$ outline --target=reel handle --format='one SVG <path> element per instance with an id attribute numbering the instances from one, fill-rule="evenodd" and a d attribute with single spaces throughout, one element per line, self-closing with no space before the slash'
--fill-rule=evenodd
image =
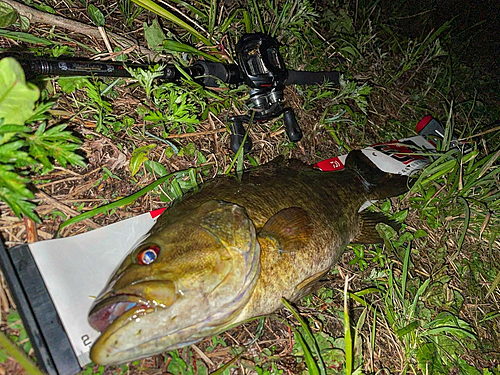
<path id="1" fill-rule="evenodd" d="M 230 142 L 230 146 L 233 153 L 236 154 L 240 147 L 243 141 L 246 131 L 243 125 L 245 116 L 236 116 L 231 118 L 232 122 L 230 126 L 231 131 Z M 249 153 L 252 147 L 252 143 L 251 139 L 248 135 L 243 146 L 243 150 L 244 154 Z"/>
<path id="2" fill-rule="evenodd" d="M 303 135 L 294 113 L 291 108 L 286 108 L 283 113 L 283 119 L 287 135 L 291 142 L 299 142 Z"/>

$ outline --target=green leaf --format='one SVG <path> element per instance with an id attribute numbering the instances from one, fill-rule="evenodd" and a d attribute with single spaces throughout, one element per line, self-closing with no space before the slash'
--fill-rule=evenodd
<path id="1" fill-rule="evenodd" d="M 428 234 L 425 230 L 419 229 L 414 233 L 414 239 L 416 239 L 424 237 L 428 235 Z"/>
<path id="2" fill-rule="evenodd" d="M 420 369 L 426 373 L 432 374 L 433 373 L 445 373 L 444 369 L 439 358 L 439 352 L 436 347 L 434 343 L 426 343 L 419 348 L 416 354 L 417 359 Z"/>
<path id="3" fill-rule="evenodd" d="M 396 335 L 401 339 L 402 338 L 409 333 L 414 332 L 415 330 L 419 328 L 419 322 L 417 321 L 413 321 L 404 327 L 396 331 Z"/>
<path id="4" fill-rule="evenodd" d="M 17 167 L 22 167 L 31 165 L 37 162 L 25 152 L 19 149 L 24 146 L 24 141 L 18 140 L 7 143 L 0 146 L 0 161 L 3 163 L 7 163 L 13 165 Z"/>
<path id="5" fill-rule="evenodd" d="M 395 251 L 392 242 L 397 236 L 397 232 L 391 227 L 390 226 L 383 223 L 379 223 L 376 227 L 377 232 L 378 232 L 384 241 L 384 243 L 389 250 L 391 251 Z"/>
<path id="6" fill-rule="evenodd" d="M 131 158 L 129 168 L 131 172 L 132 177 L 133 176 L 137 173 L 144 162 L 148 160 L 148 154 L 152 149 L 156 147 L 155 143 L 149 145 L 140 147 L 134 150 Z"/>
<path id="7" fill-rule="evenodd" d="M 165 166 L 158 162 L 151 160 L 147 160 L 144 164 L 146 168 L 146 170 L 150 173 L 154 173 L 157 177 L 162 177 L 168 174 L 168 170 L 165 167 Z"/>
<path id="8" fill-rule="evenodd" d="M 211 61 L 217 62 L 221 61 L 218 58 L 197 49 L 189 45 L 172 40 L 165 40 L 163 43 L 163 48 L 168 51 L 178 52 L 191 53 L 201 56 Z"/>
<path id="9" fill-rule="evenodd" d="M 207 38 L 200 34 L 197 30 L 156 3 L 151 0 L 132 0 L 137 4 L 154 13 L 172 22 L 185 30 L 190 33 L 201 41 L 207 46 L 211 46 L 212 44 Z"/>
<path id="10" fill-rule="evenodd" d="M 13 211 L 20 219 L 22 213 L 37 223 L 41 223 L 41 221 L 34 211 L 37 206 L 33 203 L 28 201 L 27 198 L 16 192 L 0 186 L 0 200 L 3 200 Z"/>
<path id="11" fill-rule="evenodd" d="M 87 9 L 89 15 L 93 21 L 97 26 L 104 26 L 105 24 L 105 18 L 103 14 L 97 7 L 92 4 L 90 4 Z"/>
<path id="12" fill-rule="evenodd" d="M 8 358 L 9 357 L 5 349 L 0 349 L 0 363 L 4 363 Z"/>
<path id="13" fill-rule="evenodd" d="M 61 88 L 62 91 L 66 93 L 71 93 L 78 89 L 81 89 L 85 87 L 89 81 L 86 77 L 59 77 L 57 82 Z"/>
<path id="14" fill-rule="evenodd" d="M 74 151 L 80 147 L 80 141 L 75 137 L 69 131 L 65 131 L 67 124 L 62 124 L 54 126 L 46 130 L 46 124 L 42 122 L 34 134 L 26 137 L 26 145 L 29 146 L 29 154 L 44 165 L 43 173 L 52 170 L 53 166 L 51 160 L 54 159 L 65 167 L 68 163 L 72 165 L 85 166 L 85 164 L 82 157 L 74 152 Z"/>
<path id="15" fill-rule="evenodd" d="M 158 186 L 169 180 L 171 177 L 176 176 L 180 173 L 184 173 L 186 171 L 178 171 L 180 172 L 175 172 L 160 178 L 154 182 L 133 194 L 129 196 L 91 210 L 69 219 L 62 223 L 59 228 L 58 233 L 65 227 L 69 225 L 73 224 L 94 216 L 100 213 L 108 212 L 110 210 L 127 205 L 133 202 L 150 191 L 154 189 Z"/>
<path id="16" fill-rule="evenodd" d="M 285 298 L 282 298 L 282 302 L 285 307 L 292 313 L 299 322 L 301 326 L 305 333 L 305 337 L 303 337 L 299 330 L 294 329 L 295 337 L 300 343 L 304 352 L 305 359 L 308 369 L 310 375 L 317 374 L 326 375 L 326 368 L 322 357 L 321 352 L 315 337 L 312 333 L 308 325 L 302 318 L 299 313 L 295 310 Z M 317 356 L 317 363 L 314 358 L 307 344 L 305 338 L 307 337 L 312 345 L 313 350 Z"/>
<path id="17" fill-rule="evenodd" d="M 12 357 L 25 369 L 27 374 L 34 375 L 43 375 L 43 373 L 33 362 L 30 357 L 23 353 L 21 349 L 8 338 L 3 331 L 0 334 L 0 346 L 4 348 L 9 354 Z"/>
<path id="18" fill-rule="evenodd" d="M 34 7 L 41 11 L 53 14 L 55 14 L 55 9 L 50 6 L 42 3 L 40 4 L 33 4 Z"/>
<path id="19" fill-rule="evenodd" d="M 1 36 L 18 41 L 22 41 L 35 44 L 50 45 L 54 44 L 51 41 L 34 36 L 28 33 L 12 31 L 3 29 L 0 29 L 0 36 Z"/>
<path id="20" fill-rule="evenodd" d="M 394 214 L 391 218 L 397 222 L 399 223 L 403 223 L 408 215 L 408 209 L 400 211 L 399 211 Z"/>
<path id="21" fill-rule="evenodd" d="M 143 25 L 145 37 L 147 41 L 148 45 L 151 49 L 156 50 L 159 45 L 165 40 L 165 35 L 158 22 L 155 18 L 149 27 L 146 22 Z"/>
<path id="22" fill-rule="evenodd" d="M 29 179 L 21 177 L 17 173 L 13 172 L 13 166 L 9 165 L 0 164 L 0 187 L 4 187 L 9 190 L 17 194 L 22 197 L 31 199 L 34 198 L 33 194 L 30 190 L 26 188 L 25 184 L 29 182 Z"/>
<path id="23" fill-rule="evenodd" d="M 0 134 L 13 133 L 29 133 L 33 131 L 30 127 L 22 125 L 0 125 Z"/>
<path id="24" fill-rule="evenodd" d="M 0 119 L 4 119 L 3 125 L 24 125 L 25 121 L 32 115 L 35 105 L 35 103 L 38 99 L 40 94 L 38 89 L 34 84 L 26 83 L 24 73 L 20 64 L 14 58 L 5 58 L 0 61 Z"/>
<path id="25" fill-rule="evenodd" d="M 4 28 L 10 26 L 16 22 L 18 18 L 18 13 L 9 5 L 1 1 L 0 2 L 0 28 Z"/>
<path id="26" fill-rule="evenodd" d="M 19 18 L 19 25 L 20 29 L 24 31 L 28 31 L 30 26 L 30 21 L 28 17 L 24 16 L 21 15 Z"/>

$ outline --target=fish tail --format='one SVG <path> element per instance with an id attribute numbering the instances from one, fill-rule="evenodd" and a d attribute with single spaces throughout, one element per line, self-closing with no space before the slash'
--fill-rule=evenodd
<path id="1" fill-rule="evenodd" d="M 383 172 L 360 150 L 354 150 L 349 153 L 346 159 L 345 167 L 346 171 L 349 170 L 355 173 L 368 198 L 376 200 L 402 195 L 409 190 L 410 185 L 408 176 Z"/>

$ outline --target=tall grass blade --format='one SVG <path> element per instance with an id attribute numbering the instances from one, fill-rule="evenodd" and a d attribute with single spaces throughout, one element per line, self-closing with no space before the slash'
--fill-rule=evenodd
<path id="1" fill-rule="evenodd" d="M 305 360 L 310 374 L 317 374 L 326 375 L 326 369 L 319 347 L 315 338 L 306 322 L 302 318 L 298 312 L 294 309 L 286 299 L 282 298 L 282 302 L 285 306 L 295 317 L 299 322 L 302 328 L 308 337 L 313 346 L 313 350 L 314 350 L 318 359 L 318 364 L 314 359 L 305 341 L 300 332 L 295 330 L 297 338 L 302 347 L 304 351 Z"/>
<path id="2" fill-rule="evenodd" d="M 210 6 L 209 21 L 208 30 L 211 36 L 213 36 L 214 31 L 217 12 L 217 0 L 211 0 L 210 2 Z"/>
<path id="3" fill-rule="evenodd" d="M 377 313 L 377 309 L 374 309 L 373 318 L 373 322 L 370 337 L 370 346 L 371 350 L 370 352 L 371 360 L 370 362 L 372 366 L 371 370 L 372 370 L 373 373 L 373 354 L 375 350 L 375 341 L 376 333 Z"/>
<path id="4" fill-rule="evenodd" d="M 478 176 L 478 179 L 480 179 L 493 164 L 500 156 L 500 150 L 498 150 L 488 161 L 483 167 L 480 172 Z"/>
<path id="5" fill-rule="evenodd" d="M 44 374 L 23 351 L 8 338 L 3 331 L 0 331 L 0 347 L 3 347 L 11 357 L 15 359 L 26 371 L 29 375 L 44 375 Z"/>
<path id="6" fill-rule="evenodd" d="M 127 205 L 132 203 L 140 197 L 151 191 L 171 178 L 185 171 L 178 171 L 164 176 L 133 194 L 129 196 L 110 203 L 96 208 L 76 216 L 65 221 L 61 224 L 58 230 L 57 235 L 59 236 L 60 231 L 65 227 L 79 222 L 83 220 L 88 219 L 98 214 L 107 212 L 113 209 Z M 189 171 L 190 174 L 191 169 L 197 169 L 192 167 Z"/>
<path id="7" fill-rule="evenodd" d="M 218 58 L 205 52 L 201 51 L 194 47 L 187 44 L 182 43 L 172 40 L 165 40 L 162 44 L 165 49 L 169 51 L 182 52 L 190 53 L 198 55 L 203 57 L 208 60 L 215 62 L 219 62 L 222 61 Z"/>
<path id="8" fill-rule="evenodd" d="M 350 319 L 348 305 L 348 279 L 346 275 L 344 291 L 344 331 L 345 353 L 345 374 L 350 375 L 352 374 L 354 358 L 353 357 L 353 350 L 354 344 L 352 339 Z"/>
<path id="9" fill-rule="evenodd" d="M 221 367 L 215 371 L 209 374 L 212 375 L 221 375 L 235 362 L 241 357 L 244 352 L 246 352 L 246 350 L 245 348 L 242 352 L 233 357 L 230 361 L 226 363 Z"/>
<path id="10" fill-rule="evenodd" d="M 236 161 L 237 162 L 238 160 L 237 168 L 242 167 L 242 158 L 240 161 L 240 154 L 242 155 L 241 158 L 243 157 L 244 149 L 244 145 L 249 134 L 250 129 L 253 123 L 254 116 L 256 111 L 252 111 L 252 113 L 250 119 L 249 124 L 246 131 L 239 148 L 232 161 L 224 173 L 225 174 L 229 174 L 233 167 Z M 238 173 L 238 168 L 237 171 Z"/>
<path id="11" fill-rule="evenodd" d="M 459 239 L 457 253 L 460 252 L 465 239 L 466 234 L 469 227 L 470 219 L 470 208 L 468 203 L 466 199 L 462 197 L 458 197 L 458 200 L 463 204 L 465 213 L 464 226 L 463 231 Z"/>
<path id="12" fill-rule="evenodd" d="M 419 288 L 416 293 L 411 307 L 411 313 L 410 317 L 414 315 L 413 314 L 416 310 L 418 301 L 421 295 L 424 293 L 428 286 L 431 280 L 430 278 L 429 278 L 425 280 L 425 281 Z"/>
<path id="13" fill-rule="evenodd" d="M 202 42 L 207 46 L 211 46 L 212 44 L 209 39 L 205 37 L 190 25 L 162 7 L 153 1 L 151 0 L 131 0 L 135 3 L 152 12 L 166 19 L 180 27 L 188 32 Z"/>
<path id="14" fill-rule="evenodd" d="M 407 246 L 404 259 L 403 266 L 401 285 L 403 299 L 406 293 L 406 285 L 408 274 L 408 269 L 410 256 L 411 250 L 411 243 L 407 245 Z"/>
<path id="15" fill-rule="evenodd" d="M 452 101 L 450 108 L 450 109 L 446 123 L 445 130 L 444 138 L 441 145 L 443 147 L 438 151 L 447 151 L 449 150 L 453 134 L 453 103 Z"/>
<path id="16" fill-rule="evenodd" d="M 252 24 L 250 19 L 249 12 L 246 10 L 244 10 L 243 15 L 243 20 L 245 27 L 245 32 L 247 33 L 251 33 L 252 31 Z"/>
<path id="17" fill-rule="evenodd" d="M 252 0 L 252 4 L 255 15 L 257 18 L 260 29 L 260 32 L 264 33 L 266 32 L 261 16 L 256 0 Z"/>

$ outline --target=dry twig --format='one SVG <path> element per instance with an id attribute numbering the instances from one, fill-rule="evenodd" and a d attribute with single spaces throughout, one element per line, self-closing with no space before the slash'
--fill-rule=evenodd
<path id="1" fill-rule="evenodd" d="M 65 205 L 44 192 L 40 190 L 36 194 L 39 198 L 44 200 L 71 217 L 76 216 L 80 214 L 81 213 Z M 89 219 L 86 219 L 82 221 L 90 227 L 94 229 L 95 229 L 102 227 L 98 224 Z"/>
<path id="2" fill-rule="evenodd" d="M 90 26 L 83 23 L 52 14 L 40 11 L 32 8 L 13 0 L 0 0 L 9 5 L 21 15 L 27 17 L 31 22 L 48 24 L 53 26 L 60 27 L 73 32 L 83 34 L 98 39 L 102 39 L 103 37 L 97 27 Z M 123 47 L 137 46 L 137 42 L 124 37 L 118 34 L 110 32 L 106 33 L 119 45 Z M 144 47 L 138 46 L 140 51 L 140 52 L 148 57 L 152 61 L 158 60 L 158 54 Z"/>

